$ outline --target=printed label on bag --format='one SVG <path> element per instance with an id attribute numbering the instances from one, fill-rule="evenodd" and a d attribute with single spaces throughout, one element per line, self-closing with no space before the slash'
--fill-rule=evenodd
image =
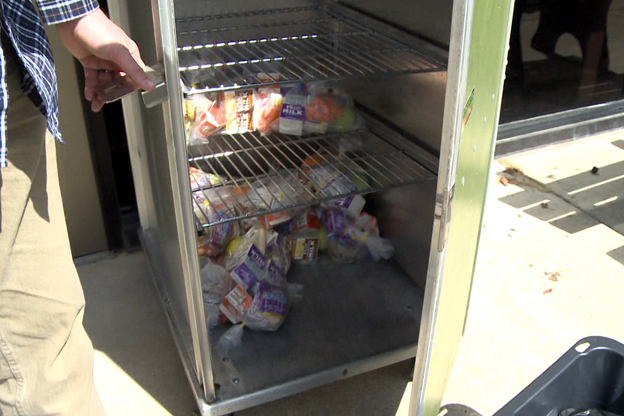
<path id="1" fill-rule="evenodd" d="M 301 121 L 305 120 L 305 107 L 300 105 L 292 104 L 288 104 L 284 103 L 281 110 L 280 117 L 293 120 Z"/>
<path id="2" fill-rule="evenodd" d="M 319 241 L 318 237 L 304 237 L 300 238 L 293 239 L 292 246 L 293 259 L 306 262 L 310 262 L 316 260 L 318 256 Z"/>
<path id="3" fill-rule="evenodd" d="M 342 234 L 347 227 L 347 221 L 344 212 L 340 211 L 333 210 L 328 212 L 324 219 L 325 224 L 328 236 L 330 236 Z"/>
<path id="4" fill-rule="evenodd" d="M 231 292 L 227 294 L 225 298 L 219 307 L 219 309 L 232 323 L 237 324 L 241 322 L 244 314 L 251 306 L 253 299 L 240 285 L 237 285 Z"/>
<path id="5" fill-rule="evenodd" d="M 268 267 L 266 272 L 265 279 L 268 283 L 274 286 L 283 287 L 286 285 L 286 276 L 282 270 L 275 262 L 271 260 Z"/>
<path id="6" fill-rule="evenodd" d="M 267 264 L 267 259 L 258 249 L 255 245 L 252 245 L 241 263 L 232 270 L 230 274 L 233 279 L 246 290 L 252 288 L 259 280 L 262 276 Z"/>

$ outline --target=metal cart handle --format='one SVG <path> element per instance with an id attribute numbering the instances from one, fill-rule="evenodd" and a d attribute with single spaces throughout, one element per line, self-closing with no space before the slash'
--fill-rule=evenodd
<path id="1" fill-rule="evenodd" d="M 156 86 L 152 91 L 143 91 L 141 92 L 144 103 L 147 108 L 151 108 L 156 106 L 165 102 L 168 98 L 164 74 L 164 68 L 160 63 L 152 66 L 148 66 L 144 68 L 145 72 L 148 77 Z M 104 102 L 108 103 L 116 101 L 138 89 L 138 87 L 132 82 L 130 78 L 126 76 L 113 79 L 113 80 L 97 89 L 96 93 Z"/>

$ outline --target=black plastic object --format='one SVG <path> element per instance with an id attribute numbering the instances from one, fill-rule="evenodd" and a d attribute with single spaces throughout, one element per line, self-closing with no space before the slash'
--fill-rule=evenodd
<path id="1" fill-rule="evenodd" d="M 622 415 L 617 415 L 613 413 L 595 409 L 586 409 L 582 410 L 574 409 L 566 409 L 558 415 L 561 416 L 620 416 Z"/>
<path id="2" fill-rule="evenodd" d="M 587 337 L 577 343 L 540 376 L 495 414 L 494 416 L 558 416 L 561 411 L 571 408 L 580 409 L 594 408 L 618 414 L 624 414 L 624 345 L 611 339 L 603 337 Z"/>

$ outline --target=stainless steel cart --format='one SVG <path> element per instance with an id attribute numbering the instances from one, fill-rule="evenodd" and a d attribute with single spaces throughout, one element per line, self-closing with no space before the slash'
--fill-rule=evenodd
<path id="1" fill-rule="evenodd" d="M 186 372 L 203 415 L 223 415 L 408 359 L 416 357 L 411 408 L 414 415 L 436 415 L 462 334 L 466 314 L 496 130 L 512 4 L 505 0 L 443 1 L 355 0 L 343 1 L 283 0 L 251 1 L 109 0 L 112 16 L 138 41 L 146 61 L 164 65 L 165 83 L 151 94 L 127 96 L 123 103 L 142 229 L 142 237 Z M 322 258 L 313 266 L 294 266 L 288 279 L 304 284 L 304 295 L 277 333 L 246 332 L 242 346 L 223 358 L 210 349 L 223 330 L 207 331 L 199 272 L 196 230 L 270 212 L 262 205 L 244 214 L 213 218 L 195 218 L 189 184 L 188 166 L 208 166 L 234 185 L 273 175 L 305 175 L 300 164 L 308 157 L 321 157 L 326 164 L 348 169 L 356 165 L 370 177 L 366 186 L 343 194 L 365 193 L 383 232 L 397 249 L 392 261 L 363 260 L 344 267 Z M 209 91 L 243 90 L 260 86 L 326 80 L 334 81 L 351 94 L 366 122 L 366 129 L 355 133 L 304 136 L 236 134 L 214 137 L 205 145 L 186 146 L 182 96 Z M 271 209 L 275 211 L 327 201 L 330 195 L 303 196 Z M 350 134 L 365 145 L 350 154 L 336 158 L 338 143 Z M 255 73 L 278 74 L 261 79 Z"/>

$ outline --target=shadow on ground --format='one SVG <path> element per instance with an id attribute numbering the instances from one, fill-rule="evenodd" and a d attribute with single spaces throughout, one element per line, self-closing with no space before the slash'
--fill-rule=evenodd
<path id="1" fill-rule="evenodd" d="M 570 234 L 577 233 L 602 223 L 617 232 L 624 235 L 624 160 L 598 169 L 590 170 L 571 176 L 543 184 L 526 176 L 518 170 L 510 168 L 501 173 L 503 180 L 524 189 L 520 192 L 502 197 L 501 201 L 530 215 Z M 624 246 L 608 253 L 612 258 L 624 264 Z M 611 143 L 615 146 L 624 148 L 624 141 L 620 140 Z"/>
<path id="2" fill-rule="evenodd" d="M 104 353 L 172 415 L 191 415 L 196 406 L 162 308 L 147 271 L 148 264 L 142 251 L 131 255 L 123 254 L 115 258 L 79 266 L 78 270 L 81 277 L 87 305 L 84 320 L 84 326 L 92 341 L 95 349 Z"/>

